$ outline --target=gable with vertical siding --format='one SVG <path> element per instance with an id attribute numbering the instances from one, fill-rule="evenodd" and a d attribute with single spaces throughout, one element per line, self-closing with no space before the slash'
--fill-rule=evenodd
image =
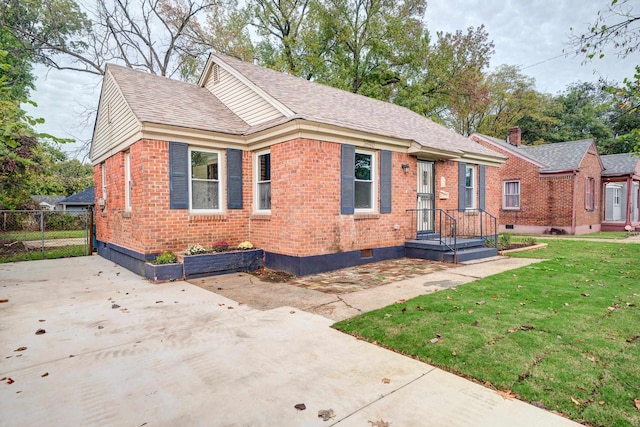
<path id="1" fill-rule="evenodd" d="M 214 65 L 215 70 L 212 70 L 204 86 L 232 111 L 248 124 L 252 126 L 258 125 L 277 118 L 283 117 L 283 114 L 258 94 L 234 76 L 227 71 Z"/>
<path id="2" fill-rule="evenodd" d="M 96 120 L 91 149 L 91 158 L 97 158 L 104 154 L 112 148 L 137 132 L 140 128 L 140 123 L 127 103 L 116 82 L 111 73 L 108 72 L 105 76 L 98 111 L 98 116 Z"/>

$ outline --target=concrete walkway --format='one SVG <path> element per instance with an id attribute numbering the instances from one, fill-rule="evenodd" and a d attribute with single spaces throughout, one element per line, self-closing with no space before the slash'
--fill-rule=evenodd
<path id="1" fill-rule="evenodd" d="M 285 306 L 264 312 L 184 282 L 154 285 L 98 256 L 0 265 L 0 300 L 9 300 L 0 304 L 0 413 L 2 426 L 336 426 L 570 426 L 578 424 L 517 400 L 507 400 L 491 390 L 428 365 L 356 339 L 331 329 L 329 318 Z M 460 268 L 455 275 L 440 276 L 438 283 L 419 281 L 399 285 L 392 299 L 434 286 L 449 286 L 454 282 L 465 282 L 487 273 L 491 264 L 496 270 L 511 267 L 502 260 Z M 363 310 L 378 304 L 374 293 L 349 302 Z M 318 417 L 318 411 L 331 409 L 335 416 L 325 421 Z M 305 404 L 306 410 L 295 409 L 296 404 Z"/>
<path id="2" fill-rule="evenodd" d="M 543 260 L 502 257 L 496 257 L 489 260 L 470 263 L 393 283 L 356 292 L 337 294 L 332 294 L 282 283 L 265 283 L 248 274 L 241 273 L 190 280 L 190 282 L 213 292 L 262 310 L 267 310 L 285 306 L 290 306 L 337 321 L 346 319 L 362 313 L 387 306 L 399 300 L 405 300 L 446 288 L 455 287 L 491 275 L 539 262 Z"/>

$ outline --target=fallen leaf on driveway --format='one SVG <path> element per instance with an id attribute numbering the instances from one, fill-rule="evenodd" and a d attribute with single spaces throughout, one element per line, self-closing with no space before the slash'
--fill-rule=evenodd
<path id="1" fill-rule="evenodd" d="M 124 308 L 119 310 L 123 313 L 129 313 L 129 310 L 126 308 Z"/>
<path id="2" fill-rule="evenodd" d="M 157 304 L 162 303 L 165 301 L 161 300 L 159 300 L 155 302 Z"/>
<path id="3" fill-rule="evenodd" d="M 400 299 L 396 301 L 395 304 L 403 304 L 407 301 L 404 299 Z"/>
<path id="4" fill-rule="evenodd" d="M 388 427 L 390 426 L 389 422 L 385 422 L 384 420 L 379 420 L 375 421 L 368 421 L 368 423 L 370 423 L 372 427 Z"/>
<path id="5" fill-rule="evenodd" d="M 47 372 L 46 372 L 42 374 L 41 377 L 46 377 L 50 374 Z"/>
<path id="6" fill-rule="evenodd" d="M 46 333 L 46 330 L 44 329 L 39 329 L 34 333 L 37 335 L 41 335 Z"/>
<path id="7" fill-rule="evenodd" d="M 506 400 L 512 400 L 516 397 L 515 396 L 511 390 L 507 389 L 505 390 L 497 390 L 496 392 L 502 397 Z"/>
<path id="8" fill-rule="evenodd" d="M 120 306 L 116 304 L 113 304 L 112 307 L 112 309 L 116 309 L 121 307 Z"/>
<path id="9" fill-rule="evenodd" d="M 323 419 L 323 421 L 326 421 L 330 419 L 330 418 L 334 418 L 335 416 L 333 409 L 328 409 L 330 410 L 319 410 L 318 413 L 318 417 L 324 418 Z"/>
<path id="10" fill-rule="evenodd" d="M 571 395 L 570 397 L 571 400 L 575 405 L 580 406 L 581 404 L 581 403 L 573 397 Z"/>
<path id="11" fill-rule="evenodd" d="M 298 404 L 294 405 L 294 408 L 298 410 L 304 410 L 306 409 L 306 405 L 303 403 Z"/>
<path id="12" fill-rule="evenodd" d="M 389 384 L 391 380 L 388 378 L 383 378 L 382 381 L 385 384 Z"/>
<path id="13" fill-rule="evenodd" d="M 27 349 L 27 347 L 21 346 L 14 350 L 14 352 L 18 352 L 23 351 Z"/>
<path id="14" fill-rule="evenodd" d="M 14 383 L 15 381 L 11 378 L 7 378 L 7 384 L 9 384 L 9 385 Z"/>
<path id="15" fill-rule="evenodd" d="M 0 299 L 0 303 L 6 303 L 10 300 L 7 299 Z"/>

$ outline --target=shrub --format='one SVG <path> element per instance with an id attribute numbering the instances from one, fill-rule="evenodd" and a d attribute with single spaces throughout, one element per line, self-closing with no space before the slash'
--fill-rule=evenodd
<path id="1" fill-rule="evenodd" d="M 155 264 L 166 264 L 175 263 L 177 259 L 175 254 L 172 252 L 168 251 L 164 251 L 159 255 L 157 256 L 155 260 Z"/>
<path id="2" fill-rule="evenodd" d="M 502 233 L 504 234 L 500 234 L 498 241 L 498 249 L 501 250 L 508 250 L 511 244 L 511 235 L 507 233 Z"/>
<path id="3" fill-rule="evenodd" d="M 245 242 L 241 242 L 238 246 L 238 249 L 244 250 L 253 249 L 254 247 L 252 243 L 248 241 L 243 241 Z"/>
<path id="4" fill-rule="evenodd" d="M 225 241 L 218 241 L 220 242 L 215 242 L 212 247 L 212 250 L 216 252 L 223 252 L 228 250 L 229 246 L 229 244 Z"/>
<path id="5" fill-rule="evenodd" d="M 196 244 L 197 245 L 191 245 L 187 250 L 187 252 L 191 255 L 199 254 L 207 252 L 205 248 L 200 245 Z"/>

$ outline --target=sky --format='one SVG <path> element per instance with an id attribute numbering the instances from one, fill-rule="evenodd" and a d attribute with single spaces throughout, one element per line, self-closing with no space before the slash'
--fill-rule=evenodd
<path id="1" fill-rule="evenodd" d="M 589 25 L 595 21 L 598 11 L 610 4 L 610 0 L 429 0 L 425 18 L 427 27 L 434 36 L 437 31 L 453 32 L 484 24 L 490 39 L 495 43 L 495 53 L 491 61 L 491 69 L 503 64 L 520 66 L 523 73 L 535 79 L 538 91 L 556 94 L 575 82 L 597 81 L 601 77 L 611 81 L 621 82 L 624 78 L 633 76 L 635 66 L 640 64 L 640 51 L 621 61 L 613 52 L 605 54 L 604 59 L 597 59 L 584 64 L 582 56 L 563 55 L 564 50 L 569 49 L 568 43 L 572 28 L 579 34 L 586 32 Z M 37 108 L 27 108 L 30 115 L 45 118 L 45 124 L 39 126 L 37 130 L 61 137 L 89 142 L 93 129 L 93 116 L 87 115 L 87 111 L 96 111 L 100 91 L 100 77 L 77 72 L 49 70 L 42 66 L 35 67 L 36 89 L 32 94 L 32 100 L 38 104 Z M 65 144 L 64 150 L 81 160 L 88 161 L 87 151 L 78 153 L 82 143 Z"/>

